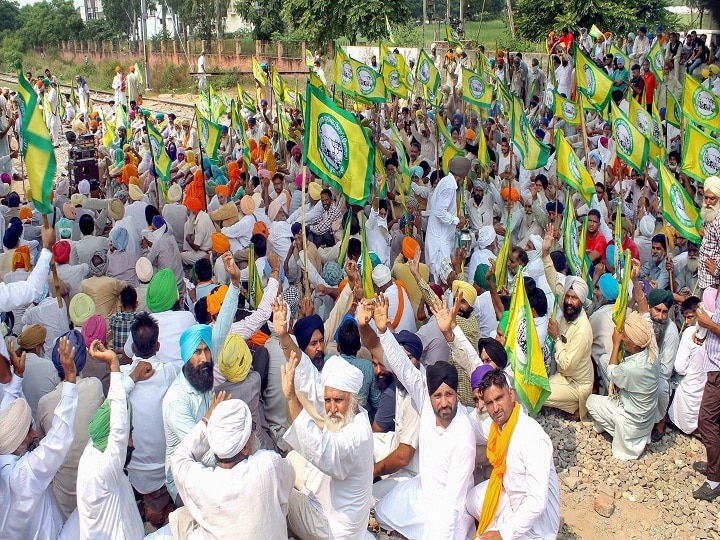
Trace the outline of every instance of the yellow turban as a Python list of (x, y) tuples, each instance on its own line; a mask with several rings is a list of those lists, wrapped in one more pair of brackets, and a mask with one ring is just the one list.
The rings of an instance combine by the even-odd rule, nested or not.
[(207, 309), (209, 314), (214, 316), (218, 315), (221, 308), (223, 302), (228, 291), (228, 285), (222, 285), (207, 296)]
[(463, 299), (471, 306), (474, 304), (477, 298), (477, 293), (474, 287), (470, 284), (466, 282), (459, 280), (454, 280), (452, 284), (451, 289), (454, 296), (459, 289), (463, 295)]
[(92, 298), (84, 293), (78, 293), (71, 299), (69, 306), (69, 313), (71, 320), (75, 327), (79, 328), (95, 313), (96, 307)]
[(231, 333), (227, 337), (220, 353), (218, 361), (218, 367), (221, 373), (229, 382), (234, 383), (240, 382), (245, 380), (252, 366), (252, 356), (249, 348), (246, 342), (237, 334)]

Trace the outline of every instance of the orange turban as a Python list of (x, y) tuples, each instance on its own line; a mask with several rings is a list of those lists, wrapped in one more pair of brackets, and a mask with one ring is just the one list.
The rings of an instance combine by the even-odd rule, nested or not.
[(115, 72), (118, 73), (122, 70), (121, 69), (120, 66), (116, 66), (115, 68)]
[(501, 196), (504, 201), (506, 201), (509, 199), (514, 202), (518, 202), (520, 199), (520, 193), (514, 188), (504, 188), (501, 193)]
[(228, 290), (228, 285), (222, 285), (207, 296), (207, 309), (209, 314), (214, 316), (218, 315)]
[(202, 206), (200, 200), (195, 197), (187, 197), (184, 202), (184, 205), (192, 212), (198, 212), (202, 210)]
[(466, 132), (466, 139), (472, 141), (474, 141), (477, 135), (475, 131), (471, 129), (467, 129)]
[(230, 245), (228, 237), (224, 233), (218, 232), (213, 232), (211, 236), (212, 247), (213, 251), (219, 255), (221, 255), (230, 250)]
[(23, 268), (28, 272), (31, 268), (29, 246), (23, 245), (17, 248), (14, 253), (12, 258), (12, 262), (11, 266), (13, 271), (19, 268)]
[(414, 259), (416, 249), (419, 245), (417, 241), (413, 237), (409, 236), (405, 236), (402, 241), (402, 253), (406, 260)]
[(215, 190), (216, 195), (223, 195), (227, 197), (230, 195), (229, 187), (226, 185), (218, 185)]
[(25, 206), (23, 206), (19, 211), (19, 212), (18, 216), (21, 221), (28, 219), (28, 220), (32, 219), (32, 212), (29, 207)]

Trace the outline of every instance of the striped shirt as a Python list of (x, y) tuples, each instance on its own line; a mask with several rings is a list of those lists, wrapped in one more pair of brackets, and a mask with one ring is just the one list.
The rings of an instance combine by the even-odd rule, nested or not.
[[(705, 354), (702, 367), (704, 372), (709, 372), (720, 371), (720, 337), (709, 330), (706, 335), (705, 346)], [(713, 322), (720, 324), (720, 310), (717, 308), (711, 318)]]

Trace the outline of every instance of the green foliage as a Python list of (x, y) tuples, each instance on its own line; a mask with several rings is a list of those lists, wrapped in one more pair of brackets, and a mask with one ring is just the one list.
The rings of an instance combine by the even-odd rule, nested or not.
[(15, 73), (15, 65), (23, 60), (23, 52), (22, 54), (23, 46), (21, 40), (13, 37), (5, 37), (2, 42), (2, 64), (6, 71)]
[(8, 0), (0, 0), (0, 32), (6, 30), (15, 30), (19, 17), (19, 8), (17, 2), (12, 2)]
[(16, 33), (26, 47), (54, 45), (61, 41), (73, 39), (80, 35), (84, 27), (83, 22), (73, 5), (72, 0), (53, 0), (50, 2), (44, 1), (22, 7), (19, 11), (19, 27)]
[(273, 35), (283, 35), (286, 30), (285, 24), (280, 14), (283, 4), (282, 0), (236, 0), (234, 4), (237, 13), (254, 25), (254, 29), (253, 34), (256, 39), (266, 41), (271, 40)]
[(154, 89), (162, 89), (166, 91), (186, 90), (194, 86), (193, 78), (189, 75), (190, 69), (186, 63), (175, 64), (171, 62), (167, 62), (160, 65), (151, 65), (151, 80)]
[(133, 34), (137, 19), (140, 13), (140, 0), (103, 0), (102, 4), (105, 17), (109, 22), (112, 29), (121, 36), (129, 36)]
[(117, 33), (110, 21), (105, 18), (100, 19), (93, 19), (86, 21), (84, 29), (81, 35), (84, 40), (96, 41), (96, 42), (113, 40), (117, 37)]

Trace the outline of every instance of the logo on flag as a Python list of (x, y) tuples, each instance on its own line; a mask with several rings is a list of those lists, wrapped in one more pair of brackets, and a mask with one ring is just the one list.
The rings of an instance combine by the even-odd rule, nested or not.
[(398, 63), (397, 59), (394, 53), (393, 52), (388, 50), (388, 51), (385, 56), (385, 61), (389, 64), (394, 67), (397, 67)]
[(469, 86), (472, 96), (477, 99), (482, 99), (486, 91), (486, 87), (484, 82), (481, 77), (476, 76), (471, 78), (469, 82)]
[(209, 139), (209, 132), (207, 123), (201, 122), (201, 138), (206, 144)]
[(596, 81), (595, 76), (592, 70), (589, 65), (585, 65), (583, 69), (586, 78), (587, 88), (589, 95), (594, 95), (596, 90)]
[(648, 131), (648, 117), (642, 113), (640, 108), (637, 112), (635, 116), (636, 124), (637, 128), (645, 135)]
[(567, 121), (572, 121), (576, 118), (578, 114), (577, 109), (573, 103), (569, 101), (565, 101), (562, 105), (564, 116)]
[(717, 145), (707, 142), (699, 149), (699, 164), (702, 171), (706, 177), (715, 176), (720, 172), (720, 150)]
[(664, 71), (664, 58), (662, 49), (658, 49), (650, 60), (654, 66), (655, 70), (661, 73)]
[(389, 75), (388, 81), (389, 85), (392, 89), (396, 90), (402, 86), (402, 84), (400, 80), (400, 76), (397, 70), (392, 70)]
[(693, 101), (695, 111), (702, 120), (709, 122), (713, 121), (720, 113), (717, 107), (715, 98), (704, 87), (698, 86), (693, 93), (691, 100)]
[(663, 138), (661, 127), (655, 115), (653, 115), (652, 119), (652, 123), (651, 130), (652, 136), (655, 141), (662, 142)]
[(621, 118), (616, 120), (617, 124), (616, 131), (617, 140), (618, 144), (624, 153), (629, 155), (633, 153), (633, 137), (629, 126), (625, 120)]
[(420, 68), (418, 73), (420, 82), (425, 85), (429, 83), (430, 77), (430, 69), (429, 64), (427, 60), (423, 60), (420, 65)]
[(350, 62), (346, 60), (342, 62), (341, 67), (341, 80), (342, 84), (349, 87), (353, 80), (353, 70), (352, 66)]
[(571, 158), (569, 161), (569, 166), (571, 175), (577, 180), (581, 183), (581, 173), (576, 160)]
[(548, 108), (552, 109), (553, 107), (555, 97), (554, 95), (553, 88), (552, 86), (548, 86), (545, 91), (545, 101), (547, 108)]
[(149, 141), (153, 155), (153, 156), (157, 158), (160, 155), (161, 149), (160, 145), (156, 139), (151, 137)]
[(376, 85), (375, 78), (376, 80), (375, 72), (369, 67), (364, 66), (357, 69), (357, 74), (359, 87), (361, 92), (366, 95), (371, 94), (374, 90)]
[(670, 202), (675, 213), (675, 217), (679, 220), (682, 225), (686, 227), (692, 227), (694, 224), (686, 213), (684, 201), (680, 188), (674, 184), (669, 191)]
[(347, 170), (349, 159), (349, 147), (348, 138), (346, 133), (342, 126), (334, 117), (327, 113), (321, 113), (318, 118), (318, 136), (317, 145), (319, 149), (319, 154), (324, 166), (335, 176), (342, 177)]

